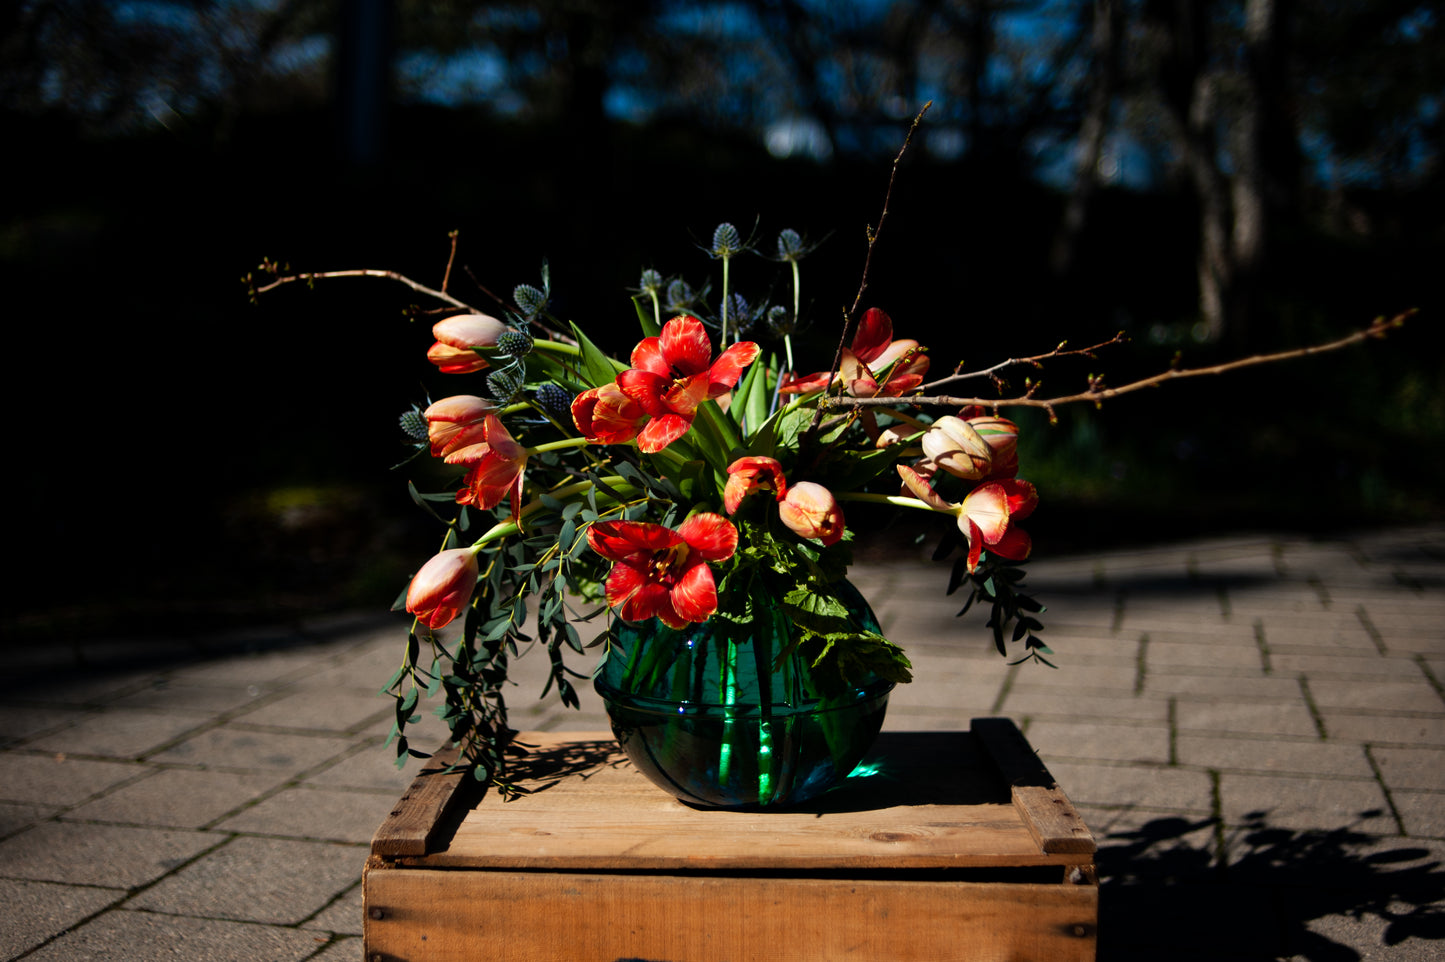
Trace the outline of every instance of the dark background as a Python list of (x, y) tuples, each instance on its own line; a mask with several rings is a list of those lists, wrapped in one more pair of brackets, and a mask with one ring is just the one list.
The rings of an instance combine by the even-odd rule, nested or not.
[[(1029, 526), (1040, 553), (1257, 527), (1318, 532), (1441, 519), (1445, 500), (1445, 386), (1438, 289), (1445, 248), (1440, 155), (1441, 26), (1426, 4), (1286, 4), (1264, 39), (1239, 27), (1246, 4), (880, 3), (415, 4), (411, 3), (125, 4), (26, 2), (6, 14), (0, 131), (11, 170), (0, 221), (0, 276), (12, 340), (6, 355), (8, 543), (19, 571), (8, 578), (3, 629), (13, 639), (202, 628), (348, 607), (385, 608), (441, 535), (408, 500), (405, 481), (442, 483), (406, 456), (395, 418), (412, 403), (460, 390), (430, 373), (427, 327), (404, 314), (416, 297), (400, 285), (369, 279), (286, 286), (250, 304), (242, 278), (266, 257), (302, 271), (384, 267), (437, 287), (458, 231), (451, 291), (484, 311), (550, 264), (557, 312), (619, 352), (636, 340), (630, 292), (644, 266), (718, 286), (719, 270), (703, 251), (717, 223), (730, 220), (769, 254), (782, 227), (820, 243), (804, 263), (803, 369), (826, 368), (911, 118), (933, 100), (898, 173), (863, 299), (931, 348), (935, 371), (1130, 335), (1130, 346), (1045, 370), (1045, 385), (1065, 394), (1102, 370), (1112, 385), (1160, 370), (1326, 340), (1413, 307), (1422, 312), (1383, 343), (1063, 411), (1058, 426), (1024, 415), (1023, 475), (1040, 485), (1042, 505)], [(1260, 252), (1224, 251), (1234, 265), (1221, 313), (1202, 308), (1198, 263), (1219, 205), (1254, 195), (1266, 213)], [(734, 286), (755, 296), (784, 296), (779, 264), (747, 254), (734, 261)], [(822, 156), (770, 154), (766, 133), (799, 116), (829, 146)], [(912, 544), (918, 520), (860, 514), (870, 551)], [(501, 64), (502, 80), (474, 90), (416, 63)], [(1210, 124), (1183, 129), (1208, 85), (1222, 92)], [(1091, 117), (1108, 133), (1092, 156)]]

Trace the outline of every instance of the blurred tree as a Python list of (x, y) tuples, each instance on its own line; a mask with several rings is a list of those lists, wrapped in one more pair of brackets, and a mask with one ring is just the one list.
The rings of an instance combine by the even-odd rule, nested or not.
[(218, 119), (214, 129), (220, 137), (229, 133), (235, 118), (246, 111), (321, 102), (328, 94), (318, 36), (335, 28), (335, 10), (326, 0), (284, 0), (268, 3), (215, 0), (153, 0), (147, 3), (119, 4), (102, 0), (28, 0), (2, 6), (0, 27), (0, 109), (17, 114), (59, 114), (75, 119), (87, 132), (123, 136), (201, 116)]
[(393, 95), (400, 106), (433, 105), (548, 131), (572, 162), (562, 181), (577, 223), (590, 218), (590, 200), (608, 192), (618, 126), (703, 127), (763, 143), (778, 157), (884, 159), (892, 154), (921, 103), (935, 104), (919, 141), (924, 154), (999, 197), (1008, 186), (1048, 184), (1066, 195), (1052, 256), (1060, 273), (1074, 267), (1094, 197), (1105, 187), (1189, 192), (1198, 211), (1197, 295), (1204, 338), (1248, 337), (1275, 224), (1329, 215), (1350, 226), (1370, 223), (1346, 196), (1374, 190), (1440, 190), (1440, 144), (1445, 141), (1445, 25), (1429, 0), (735, 0), (525, 0), (162, 0), (121, 5), (100, 0), (24, 0), (0, 9), (0, 109), (11, 115), (57, 114), (102, 134), (187, 126), (224, 140), (241, 116), (342, 102), (354, 133), (384, 113), (378, 99), (394, 62)]
[[(1096, 3), (1093, 51), (1096, 92), (1114, 87), (1113, 60), (1121, 9), (1128, 52), (1117, 99), (1111, 96), (1112, 133), (1161, 153), (1195, 196), (1199, 219), (1198, 276), (1202, 339), (1247, 341), (1270, 248), (1271, 225), (1286, 217), (1305, 221), (1324, 212), (1308, 203), (1306, 186), (1328, 196), (1349, 185), (1415, 190), (1432, 181), (1439, 190), (1445, 79), (1445, 26), (1432, 4), (1418, 0), (1335, 2), (1312, 0), (1119, 0)], [(1055, 263), (1068, 264), (1068, 239), (1076, 236), (1094, 180), (1089, 168), (1098, 163), (1098, 99), (1085, 111), (1076, 153), (1079, 168)]]

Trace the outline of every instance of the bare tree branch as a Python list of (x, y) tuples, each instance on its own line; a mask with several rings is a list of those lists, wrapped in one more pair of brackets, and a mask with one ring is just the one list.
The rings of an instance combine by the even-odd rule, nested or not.
[(458, 308), (476, 313), (480, 313), (476, 308), (442, 290), (435, 290), (419, 283), (395, 271), (370, 269), (345, 270), (277, 275), (273, 281), (267, 284), (253, 286), (252, 291), (253, 296), (265, 293), (286, 284), (296, 282), (304, 282), (309, 285), (318, 280), (341, 278), (370, 277), (391, 280), (402, 284), (417, 292), (428, 296)]
[[(974, 406), (995, 409), (1010, 407), (1043, 408), (1053, 417), (1055, 407), (1087, 401), (1095, 404), (1146, 388), (1156, 387), (1170, 381), (1226, 373), (1230, 371), (1335, 351), (1372, 338), (1381, 338), (1390, 330), (1401, 326), (1417, 310), (1411, 309), (1392, 318), (1378, 317), (1370, 326), (1333, 341), (1274, 353), (1255, 355), (1201, 368), (1187, 369), (1174, 368), (1118, 387), (1104, 387), (1100, 377), (1092, 377), (1086, 391), (1045, 398), (1034, 397), (1040, 385), (1034, 384), (1022, 395), (1004, 399), (939, 395), (909, 395), (894, 397), (826, 397), (820, 399), (820, 409), (833, 410), (868, 409), (882, 407), (939, 407), (960, 408)], [(1035, 363), (1043, 359), (1077, 351), (1043, 354), (1033, 358), (1013, 359), (980, 373), (984, 374), (1012, 364)], [(953, 380), (972, 375), (957, 375), (946, 380)]]

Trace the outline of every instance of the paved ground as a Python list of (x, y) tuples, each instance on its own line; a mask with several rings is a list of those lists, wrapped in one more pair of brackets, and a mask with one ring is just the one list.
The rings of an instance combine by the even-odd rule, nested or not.
[[(1045, 622), (1061, 668), (1010, 667), (996, 656), (976, 617), (961, 622), (940, 589), (945, 572), (920, 560), (861, 566), (856, 577), (893, 637), (910, 648), (920, 680), (893, 695), (889, 728), (962, 728), (976, 715), (1004, 714), (1018, 721), (1098, 836), (1103, 880), (1100, 959), (1437, 960), (1445, 953), (1445, 528), (1328, 539), (1247, 535), (1034, 564), (1029, 582), (1050, 607)], [(356, 960), (361, 955), (360, 874), (370, 836), (409, 779), (379, 747), (390, 726), (390, 703), (374, 694), (398, 662), (397, 623), (356, 617), (311, 623), (305, 629), (171, 642), (119, 638), (72, 648), (8, 653), (8, 680), (0, 690), (0, 959), (64, 962), (87, 959)], [(515, 697), (518, 727), (556, 730), (606, 727), (589, 691), (581, 714)]]

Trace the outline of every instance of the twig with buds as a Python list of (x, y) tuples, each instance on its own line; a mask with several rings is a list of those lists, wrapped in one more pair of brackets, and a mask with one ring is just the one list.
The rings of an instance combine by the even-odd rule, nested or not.
[[(1055, 420), (1054, 409), (1059, 406), (1083, 402), (1099, 404), (1106, 400), (1175, 380), (1221, 374), (1240, 369), (1335, 351), (1372, 338), (1383, 338), (1390, 329), (1400, 327), (1417, 309), (1410, 309), (1391, 318), (1378, 317), (1367, 327), (1336, 340), (1278, 352), (1256, 355), (1204, 367), (1188, 369), (1175, 368), (1116, 387), (1104, 387), (1101, 377), (1092, 376), (1085, 391), (1045, 398), (1035, 396), (1041, 384), (1035, 381), (1023, 395), (1009, 398), (966, 397), (923, 393), (884, 397), (859, 397), (835, 396), (822, 399), (819, 407), (831, 410), (860, 410), (884, 407), (933, 407), (960, 408), (975, 406), (996, 410), (1007, 407), (1043, 408)], [(1041, 367), (1042, 360), (1069, 355), (1087, 355), (1097, 348), (1121, 342), (1121, 335), (1109, 341), (1081, 350), (1063, 350), (1063, 345), (1053, 351), (1031, 357), (1011, 359), (976, 372), (958, 373), (921, 387), (919, 391), (971, 377), (984, 376), (995, 377), (996, 371), (1023, 363)]]

